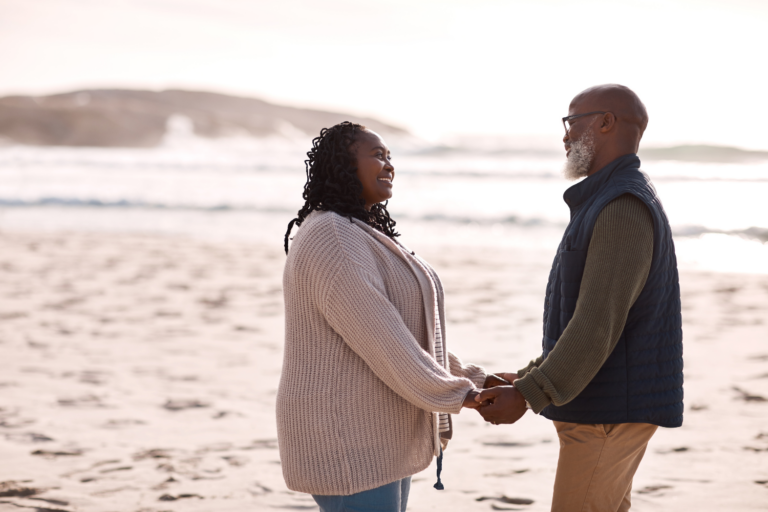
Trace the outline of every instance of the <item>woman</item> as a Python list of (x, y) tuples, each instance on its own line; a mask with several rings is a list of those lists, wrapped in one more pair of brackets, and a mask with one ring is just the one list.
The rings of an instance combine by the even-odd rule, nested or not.
[[(277, 398), (278, 440), (284, 476), (289, 489), (312, 494), (323, 512), (379, 510), (405, 511), (411, 476), (429, 466), (433, 456), (439, 456), (452, 433), (448, 413), (459, 413), (462, 407), (477, 408), (476, 388), (484, 386), (486, 371), (474, 365), (465, 365), (445, 348), (442, 286), (432, 267), (395, 241), (395, 224), (386, 209), (395, 174), (388, 147), (379, 135), (360, 125), (346, 122), (322, 130), (307, 155), (304, 194), (305, 204), (288, 226), (284, 244), (288, 255), (284, 273), (286, 339), (283, 368)], [(288, 238), (295, 223), (300, 227), (288, 252)]]

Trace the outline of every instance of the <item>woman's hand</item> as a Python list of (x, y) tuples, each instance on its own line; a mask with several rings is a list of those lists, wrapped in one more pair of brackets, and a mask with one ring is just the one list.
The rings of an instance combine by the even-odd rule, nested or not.
[(482, 404), (476, 401), (475, 398), (479, 393), (478, 391), (473, 389), (469, 391), (464, 400), (462, 407), (465, 408), (478, 409)]

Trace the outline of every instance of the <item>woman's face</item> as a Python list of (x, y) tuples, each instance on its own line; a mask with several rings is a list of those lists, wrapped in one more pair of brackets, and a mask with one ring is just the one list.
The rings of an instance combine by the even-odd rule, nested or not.
[(365, 201), (365, 208), (370, 209), (372, 205), (386, 201), (392, 197), (392, 182), (394, 178), (395, 171), (391, 161), (391, 157), (389, 149), (381, 137), (373, 131), (367, 130), (361, 133), (352, 149), (357, 165), (357, 175), (363, 187), (362, 196)]

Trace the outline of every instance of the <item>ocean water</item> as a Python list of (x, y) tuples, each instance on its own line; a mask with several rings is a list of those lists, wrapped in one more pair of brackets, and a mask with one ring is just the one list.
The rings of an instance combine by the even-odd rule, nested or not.
[[(79, 231), (179, 235), (218, 240), (239, 240), (282, 245), (285, 226), (300, 207), (305, 174), (303, 162), (310, 138), (233, 138), (222, 140), (199, 139), (188, 134), (170, 134), (163, 146), (153, 149), (48, 148), (11, 145), (0, 146), (0, 231)], [(388, 206), (406, 245), (417, 249), (426, 246), (465, 246), (484, 251), (499, 247), (514, 247), (552, 256), (570, 215), (561, 195), (572, 184), (561, 177), (564, 155), (554, 152), (496, 148), (457, 149), (404, 140), (393, 142), (394, 196)], [(724, 272), (768, 273), (768, 162), (728, 164), (655, 161), (642, 165), (655, 184), (672, 225), (681, 268)]]

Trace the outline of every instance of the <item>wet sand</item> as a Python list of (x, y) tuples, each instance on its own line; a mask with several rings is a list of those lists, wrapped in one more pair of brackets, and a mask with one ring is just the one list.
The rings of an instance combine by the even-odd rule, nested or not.
[[(287, 490), (281, 478), (273, 410), (282, 356), (283, 314), (281, 281), (284, 258), (279, 241), (272, 246), (238, 243), (217, 243), (166, 236), (6, 233), (0, 239), (0, 511), (21, 510), (103, 512), (291, 510), (317, 510), (311, 497)], [(633, 511), (743, 511), (768, 509), (768, 275), (682, 272), (686, 392), (685, 427), (660, 430), (651, 443), (634, 483)], [(448, 345), (462, 358), (498, 371), (515, 371), (539, 351), (542, 296), (552, 254), (509, 249), (497, 250), (426, 248), (411, 245), (438, 270), (447, 290)], [(456, 434), (445, 455), (444, 492), (433, 490), (434, 466), (414, 477), (409, 510), (515, 510), (548, 511), (558, 451), (554, 428), (547, 420), (529, 413), (514, 426), (489, 426), (473, 411), (456, 416)]]

